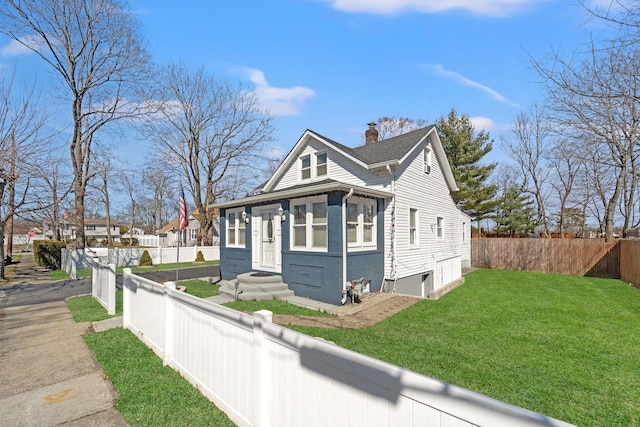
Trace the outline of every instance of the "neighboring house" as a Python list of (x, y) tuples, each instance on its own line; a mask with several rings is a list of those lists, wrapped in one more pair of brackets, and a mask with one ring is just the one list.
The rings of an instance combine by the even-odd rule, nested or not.
[(247, 197), (214, 205), (221, 212), (221, 275), (223, 280), (232, 280), (242, 273), (261, 271), (279, 275), (295, 294), (334, 304), (338, 303), (349, 282), (362, 277), (370, 281), (370, 291), (387, 291), (426, 297), (428, 293), (460, 278), (462, 265), (470, 263), (470, 218), (457, 208), (450, 194), (458, 188), (435, 127), (431, 126), (378, 142), (375, 124), (370, 124), (364, 146), (349, 148), (310, 130), (305, 132), (269, 180)]
[[(200, 214), (198, 208), (189, 215), (187, 228), (183, 231), (180, 246), (194, 246), (198, 245), (198, 234), (200, 230)], [(178, 246), (178, 228), (179, 218), (176, 218), (157, 231), (157, 235), (159, 236), (159, 247), (173, 247)], [(219, 245), (219, 222), (218, 213), (216, 209), (214, 225), (213, 245)]]
[[(107, 239), (107, 221), (103, 218), (84, 218), (85, 239), (88, 241), (94, 239), (99, 242)], [(64, 240), (72, 240), (76, 238), (75, 223), (71, 222), (68, 220), (64, 220), (60, 222), (62, 238)], [(118, 242), (120, 239), (120, 224), (116, 221), (112, 219), (109, 221), (110, 233), (114, 242)], [(44, 237), (48, 239), (53, 239), (54, 234), (50, 223), (45, 223)]]
[[(107, 221), (103, 218), (96, 219), (92, 218), (85, 218), (84, 224), (85, 234), (85, 238), (87, 241), (94, 239), (100, 242), (107, 239)], [(120, 240), (120, 224), (111, 218), (109, 222), (110, 233), (113, 241), (116, 242)]]

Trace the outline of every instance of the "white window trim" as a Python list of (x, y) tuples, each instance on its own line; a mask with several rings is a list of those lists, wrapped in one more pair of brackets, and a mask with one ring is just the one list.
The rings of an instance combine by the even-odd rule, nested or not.
[[(311, 181), (318, 179), (326, 179), (329, 175), (329, 158), (328, 151), (316, 151), (305, 153), (299, 156), (298, 161), (298, 181), (302, 182), (306, 182)], [(318, 175), (318, 160), (317, 162), (318, 155), (326, 154), (326, 173), (322, 175)], [(307, 158), (305, 157), (309, 157), (309, 178), (303, 178), (303, 171), (306, 171), (308, 169), (302, 167), (302, 159)]]
[[(299, 180), (301, 181), (305, 181), (310, 180), (313, 176), (313, 158), (310, 153), (302, 155), (299, 158)], [(303, 159), (304, 159), (308, 157), (309, 159), (309, 167), (307, 168), (303, 167)], [(309, 172), (309, 178), (303, 178), (303, 174), (307, 169)]]
[[(288, 221), (290, 225), (290, 247), (292, 251), (319, 252), (328, 252), (328, 246), (329, 242), (328, 235), (328, 227), (329, 217), (328, 212), (327, 195), (311, 197), (290, 200), (290, 211)], [(327, 235), (326, 237), (327, 247), (313, 247), (313, 230), (312, 226), (313, 220), (313, 203), (323, 203), (327, 204)], [(306, 230), (306, 246), (294, 246), (294, 206), (306, 204), (306, 220), (305, 224)]]
[[(315, 177), (327, 177), (328, 175), (328, 155), (327, 151), (320, 151), (313, 154), (315, 165), (314, 169)], [(326, 156), (324, 166), (325, 164), (326, 173), (322, 175), (318, 174), (318, 169), (320, 165), (318, 162), (318, 157), (323, 154)]]
[[(443, 216), (436, 216), (435, 230), (437, 239), (444, 239), (445, 235), (445, 220)], [(440, 222), (441, 224), (438, 223)]]
[(423, 155), (423, 164), (424, 162), (423, 169), (425, 174), (430, 174), (432, 169), (432, 152), (431, 147), (427, 146), (424, 148)]
[[(409, 208), (409, 216), (407, 226), (408, 224), (408, 238), (409, 248), (419, 248), (419, 210), (416, 208)], [(415, 234), (414, 241), (415, 242), (411, 243), (411, 217), (412, 211), (415, 212)]]
[[(239, 234), (243, 229), (246, 234), (246, 222), (245, 224), (242, 217), (243, 208), (237, 208), (235, 209), (229, 209), (225, 212), (226, 224), (226, 234), (225, 239), (226, 243), (226, 247), (233, 248), (246, 248), (246, 235), (245, 236), (245, 243), (241, 244), (237, 243), (239, 240)], [(232, 244), (229, 243), (229, 230), (232, 225), (230, 224), (229, 217), (230, 213), (235, 213), (235, 220), (233, 226), (235, 233), (236, 238), (236, 242)]]
[[(355, 252), (359, 251), (376, 250), (377, 248), (377, 216), (378, 212), (376, 200), (356, 197), (353, 197), (346, 200), (348, 204), (358, 204), (358, 219), (357, 242), (348, 243), (348, 250)], [(372, 230), (373, 242), (363, 242), (364, 232), (364, 206), (373, 206), (373, 226)], [(347, 222), (347, 217), (343, 219)]]

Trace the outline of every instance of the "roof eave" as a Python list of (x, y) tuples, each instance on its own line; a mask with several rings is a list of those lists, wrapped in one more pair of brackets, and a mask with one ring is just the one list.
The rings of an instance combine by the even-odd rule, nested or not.
[(272, 200), (276, 200), (293, 198), (332, 191), (343, 191), (348, 192), (352, 187), (355, 194), (385, 199), (393, 197), (390, 192), (364, 187), (355, 186), (344, 183), (334, 183), (326, 183), (308, 187), (266, 193), (211, 205), (209, 207), (220, 209), (264, 202)]

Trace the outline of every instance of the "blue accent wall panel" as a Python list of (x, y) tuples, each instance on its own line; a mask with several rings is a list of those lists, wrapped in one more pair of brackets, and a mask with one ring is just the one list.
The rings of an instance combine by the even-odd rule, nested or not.
[(251, 257), (251, 231), (249, 226), (246, 227), (245, 248), (226, 248), (226, 210), (222, 209), (220, 213), (220, 264), (221, 278), (224, 280), (233, 280), (239, 274), (251, 271), (252, 266)]

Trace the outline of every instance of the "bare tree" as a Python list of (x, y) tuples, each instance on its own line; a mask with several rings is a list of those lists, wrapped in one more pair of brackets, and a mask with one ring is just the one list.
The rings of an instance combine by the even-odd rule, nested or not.
[[(640, 51), (625, 44), (614, 41), (602, 48), (594, 46), (576, 65), (555, 55), (551, 64), (534, 63), (538, 73), (548, 81), (547, 93), (549, 106), (559, 128), (567, 130), (571, 137), (584, 142), (576, 154), (589, 154), (595, 156), (592, 170), (596, 193), (603, 204), (602, 221), (605, 238), (610, 241), (613, 236), (616, 209), (622, 198), (635, 197), (633, 193), (624, 191), (630, 176), (637, 176), (638, 141), (640, 136), (640, 114), (638, 102), (640, 98)], [(603, 182), (602, 173), (611, 173), (611, 187), (600, 186), (598, 182)], [(630, 200), (623, 200), (624, 206), (630, 206)], [(623, 234), (629, 225), (625, 219)]]
[(536, 206), (536, 214), (535, 227), (542, 227), (547, 237), (549, 234), (549, 224), (547, 216), (546, 206), (549, 195), (549, 191), (546, 183), (549, 176), (549, 169), (544, 154), (548, 151), (550, 127), (543, 117), (543, 112), (538, 106), (534, 106), (530, 113), (520, 112), (517, 116), (511, 132), (512, 136), (503, 138), (502, 145), (505, 154), (515, 162), (520, 170), (522, 177), (522, 188), (534, 198)]
[(412, 119), (405, 117), (389, 117), (385, 116), (378, 119), (377, 121), (378, 139), (383, 140), (400, 135), (421, 128), (427, 125), (427, 121), (423, 119)]
[[(0, 220), (0, 238), (4, 239), (7, 222), (11, 225), (15, 216), (36, 210), (41, 207), (29, 196), (30, 185), (37, 170), (38, 158), (44, 151), (44, 145), (40, 139), (39, 134), (45, 122), (45, 115), (39, 104), (32, 88), (24, 90), (21, 95), (15, 94), (16, 86), (13, 74), (8, 78), (0, 78), (0, 154)], [(0, 279), (4, 279), (5, 254), (4, 249), (4, 244), (0, 244)], [(14, 239), (11, 230), (7, 239)]]
[(90, 185), (100, 194), (98, 202), (104, 203), (105, 224), (107, 232), (107, 246), (113, 246), (113, 238), (111, 232), (111, 210), (110, 187), (112, 183), (114, 175), (118, 172), (113, 167), (108, 153), (102, 152), (98, 155), (100, 156), (100, 161), (96, 162), (94, 178), (90, 181)]
[(271, 117), (260, 109), (255, 94), (244, 91), (241, 86), (234, 86), (228, 82), (219, 82), (205, 73), (203, 67), (192, 72), (183, 64), (171, 64), (158, 73), (161, 77), (159, 87), (164, 106), (162, 113), (146, 123), (143, 134), (161, 144), (168, 160), (174, 163), (182, 170), (196, 207), (200, 212), (201, 229), (198, 240), (204, 245), (209, 245), (213, 241), (214, 213), (208, 206), (229, 196), (229, 191), (237, 189), (226, 180), (232, 171), (249, 168), (261, 157), (260, 148), (272, 139), (273, 130)]
[(71, 171), (64, 168), (63, 159), (50, 156), (44, 161), (47, 166), (46, 170), (38, 169), (38, 181), (36, 184), (36, 190), (40, 196), (47, 195), (47, 202), (50, 203), (50, 208), (43, 209), (43, 220), (52, 230), (54, 240), (62, 240), (63, 236), (61, 220), (64, 216), (62, 210), (68, 213), (68, 196), (72, 190)]
[(574, 224), (575, 213), (577, 208), (584, 216), (585, 208), (587, 197), (580, 198), (575, 196), (575, 190), (580, 174), (584, 172), (583, 166), (584, 162), (583, 157), (575, 155), (576, 147), (570, 143), (572, 141), (561, 139), (552, 147), (550, 147), (546, 153), (546, 157), (551, 168), (551, 186), (556, 196), (558, 205), (556, 214), (560, 237), (564, 238), (568, 222)]
[(0, 32), (14, 39), (40, 56), (60, 79), (61, 86), (71, 103), (72, 135), (69, 149), (74, 176), (76, 247), (85, 247), (84, 223), (86, 187), (92, 176), (92, 152), (95, 135), (104, 127), (118, 119), (131, 116), (139, 113), (138, 104), (132, 101), (138, 85), (146, 80), (148, 56), (142, 45), (138, 30), (139, 24), (126, 10), (124, 2), (119, 0), (0, 0)]
[(128, 204), (127, 206), (129, 222), (129, 246), (133, 246), (133, 233), (136, 222), (138, 212), (140, 196), (140, 187), (139, 174), (129, 171), (120, 174), (119, 179), (120, 185), (128, 197)]
[[(145, 227), (146, 232), (153, 234), (157, 230), (163, 227), (172, 218), (176, 208), (175, 199), (175, 184), (176, 180), (174, 176), (168, 172), (169, 167), (162, 164), (151, 164), (144, 169), (142, 186), (145, 190), (147, 202), (140, 209), (147, 211), (148, 221)], [(167, 200), (171, 204), (168, 206)], [(172, 209), (169, 212), (168, 208)]]

